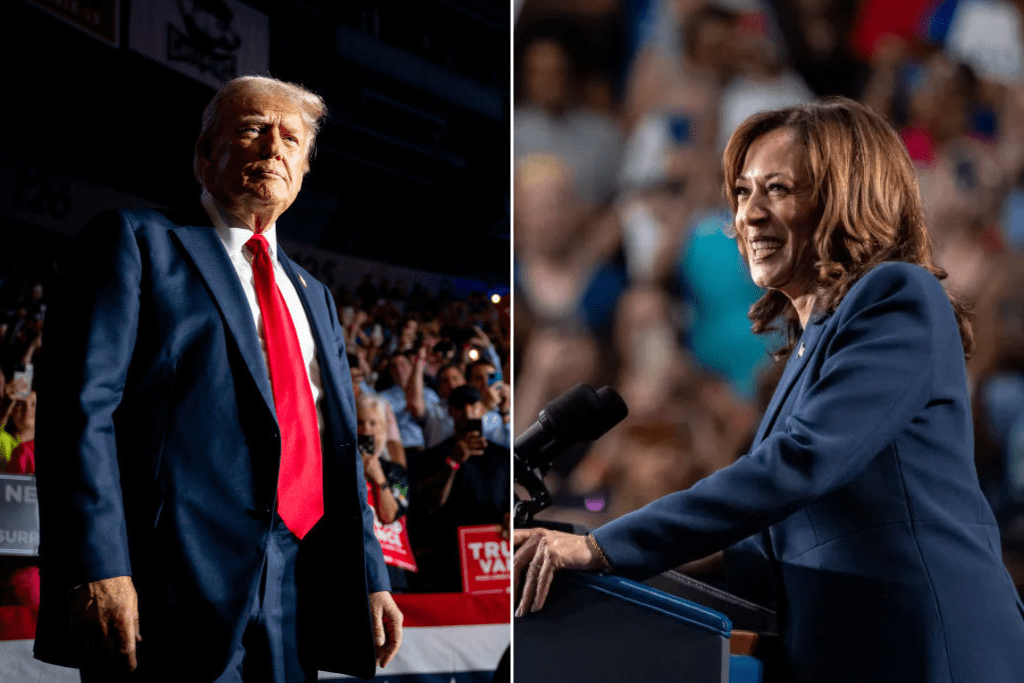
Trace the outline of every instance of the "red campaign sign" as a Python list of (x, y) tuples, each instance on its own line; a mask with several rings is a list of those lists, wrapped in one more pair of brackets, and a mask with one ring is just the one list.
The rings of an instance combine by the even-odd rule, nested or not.
[(406, 519), (403, 517), (389, 524), (383, 524), (378, 518), (375, 508), (375, 500), (370, 483), (367, 481), (368, 495), (368, 502), (371, 508), (374, 508), (374, 528), (377, 539), (381, 546), (386, 564), (414, 572), (418, 571), (405, 524)]
[(512, 556), (509, 540), (502, 538), (499, 525), (491, 524), (458, 527), (460, 558), (463, 583), (463, 592), (473, 594), (502, 593), (511, 593), (511, 562)]

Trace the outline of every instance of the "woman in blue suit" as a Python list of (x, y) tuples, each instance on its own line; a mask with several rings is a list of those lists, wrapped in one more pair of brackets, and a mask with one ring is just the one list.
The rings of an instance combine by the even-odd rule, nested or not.
[(556, 569), (605, 569), (640, 579), (743, 541), (769, 561), (780, 614), (783, 677), (788, 681), (881, 681), (1004, 682), (1024, 680), (1024, 608), (1002, 563), (997, 525), (979, 487), (974, 465), (970, 399), (964, 361), (973, 339), (962, 307), (941, 288), (942, 271), (933, 264), (915, 172), (901, 140), (881, 117), (853, 101), (840, 100), (756, 114), (733, 134), (724, 156), (726, 187), (734, 211), (737, 243), (756, 284), (768, 291), (750, 310), (755, 333), (780, 322), (788, 340), (779, 355), (787, 365), (749, 453), (724, 470), (608, 524), (583, 537), (536, 529), (516, 530), (515, 580), (523, 592), (516, 615), (541, 608)]

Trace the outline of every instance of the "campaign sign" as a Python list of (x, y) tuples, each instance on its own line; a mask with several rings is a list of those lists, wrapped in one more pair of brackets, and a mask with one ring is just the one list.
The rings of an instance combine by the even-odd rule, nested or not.
[(414, 572), (418, 571), (408, 535), (406, 525), (406, 518), (402, 517), (389, 524), (383, 524), (380, 520), (376, 511), (379, 506), (379, 502), (369, 481), (367, 484), (367, 502), (374, 511), (374, 528), (376, 537), (381, 547), (385, 563), (399, 568)]
[(374, 524), (376, 536), (381, 546), (386, 564), (414, 572), (418, 571), (405, 525), (405, 517), (386, 525), (380, 522), (375, 516)]
[(39, 520), (35, 477), (31, 475), (0, 474), (0, 555), (38, 556), (39, 536)]
[(463, 584), (463, 592), (471, 594), (504, 593), (511, 593), (511, 564), (512, 558), (510, 541), (501, 537), (499, 525), (484, 525), (462, 526), (458, 530), (460, 556)]

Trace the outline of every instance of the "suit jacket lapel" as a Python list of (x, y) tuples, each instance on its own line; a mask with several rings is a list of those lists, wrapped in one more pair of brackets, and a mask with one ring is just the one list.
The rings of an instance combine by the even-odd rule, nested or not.
[(785, 401), (814, 351), (814, 345), (820, 335), (823, 325), (820, 320), (813, 320), (809, 324), (792, 352), (782, 376), (765, 413), (753, 443), (757, 445), (764, 439), (771, 430)]
[(263, 358), (257, 331), (254, 323), (249, 304), (235, 270), (215, 230), (208, 226), (179, 226), (171, 229), (205, 281), (230, 333), (234, 337), (247, 367), (272, 414), (276, 414), (274, 407), (273, 395)]
[(321, 376), (323, 381), (334, 370), (333, 364), (328, 367), (323, 367), (326, 360), (326, 350), (331, 349), (335, 342), (325, 332), (331, 328), (330, 320), (324, 317), (324, 307), (310, 305), (308, 286), (296, 271), (295, 265), (291, 260), (282, 250), (279, 243), (277, 252), (279, 261), (292, 282), (304, 309), (312, 331), (318, 352), (318, 359), (322, 368)]
[[(279, 242), (278, 247), (278, 259), (294, 286), (306, 313), (317, 349), (317, 353), (323, 390), (335, 399), (335, 403), (341, 412), (341, 418), (344, 424), (355, 423), (355, 410), (352, 391), (346, 392), (339, 383), (349, 380), (349, 371), (337, 354), (337, 342), (334, 336), (329, 312), (326, 305), (313, 305), (309, 295), (310, 291), (296, 269), (296, 265), (282, 250)], [(329, 419), (329, 411), (324, 411), (325, 420)], [(317, 293), (321, 291), (319, 287), (314, 286)], [(339, 436), (344, 432), (338, 432)]]

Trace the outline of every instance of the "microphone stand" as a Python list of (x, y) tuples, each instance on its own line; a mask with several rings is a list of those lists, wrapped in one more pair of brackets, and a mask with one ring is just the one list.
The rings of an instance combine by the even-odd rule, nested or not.
[(517, 454), (513, 454), (513, 471), (515, 483), (523, 487), (529, 495), (529, 499), (515, 498), (513, 514), (515, 528), (543, 528), (581, 535), (587, 534), (590, 530), (581, 525), (549, 520), (535, 520), (534, 515), (552, 505), (552, 497), (543, 479), (546, 472), (538, 465), (531, 465)]

